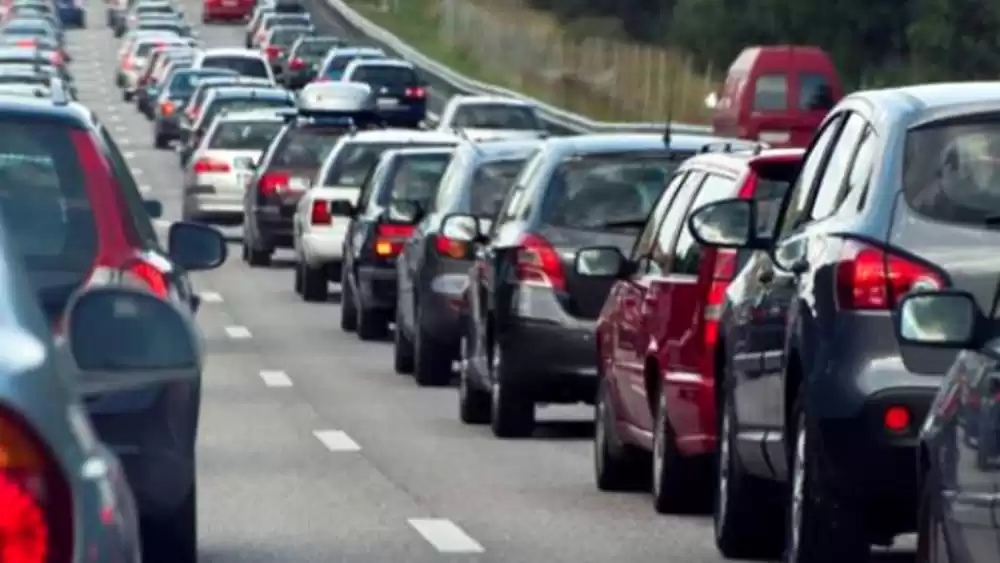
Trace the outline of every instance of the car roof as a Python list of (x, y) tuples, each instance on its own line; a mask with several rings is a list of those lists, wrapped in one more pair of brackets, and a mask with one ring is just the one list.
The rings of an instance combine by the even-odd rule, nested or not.
[(436, 146), (429, 147), (407, 147), (386, 151), (386, 153), (391, 153), (398, 156), (414, 156), (427, 155), (452, 154), (456, 152), (456, 147)]
[(458, 143), (460, 139), (454, 134), (446, 132), (403, 129), (383, 129), (379, 130), (372, 130), (360, 131), (351, 136), (351, 140), (355, 142), (364, 143), (409, 142), (416, 143)]
[(350, 55), (361, 53), (375, 53), (386, 54), (383, 49), (376, 47), (352, 46), (347, 46), (343, 47), (337, 47), (331, 50), (331, 55), (335, 56)]
[(479, 142), (465, 140), (459, 144), (456, 150), (456, 154), (470, 155), (473, 159), (486, 161), (525, 158), (541, 148), (545, 142), (541, 139), (514, 139), (510, 140), (503, 140)]
[(408, 61), (400, 59), (386, 58), (382, 59), (359, 59), (352, 61), (351, 65), (354, 67), (363, 66), (376, 66), (396, 68), (414, 69), (414, 65)]
[[(561, 153), (591, 153), (639, 151), (665, 149), (663, 135), (659, 134), (635, 133), (603, 133), (561, 137), (550, 137), (545, 142), (546, 149)], [(730, 141), (736, 144), (745, 144), (753, 147), (753, 142), (736, 139), (725, 139), (706, 135), (672, 134), (670, 141), (671, 150), (683, 152), (696, 152), (706, 145), (712, 143)]]
[(293, 99), (293, 96), (287, 91), (277, 87), (269, 87), (237, 85), (231, 86), (223, 86), (214, 89), (213, 94), (216, 98), (223, 98), (232, 97), (236, 98), (249, 97), (257, 97), (274, 99), (285, 98)]
[(8, 97), (0, 96), (0, 119), (5, 116), (24, 117), (42, 117), (64, 122), (68, 125), (87, 128), (92, 119), (92, 112), (84, 106), (78, 103), (69, 101), (63, 103), (54, 101), (48, 98)]
[(759, 159), (794, 160), (801, 159), (805, 151), (801, 148), (790, 148), (772, 149), (768, 148), (757, 150), (750, 149), (744, 150), (730, 150), (710, 151), (698, 154), (688, 159), (681, 165), (680, 169), (695, 168), (708, 168), (724, 170), (737, 174), (743, 173), (752, 161)]
[(262, 109), (242, 110), (222, 115), (217, 118), (219, 121), (234, 122), (246, 121), (263, 122), (284, 122), (285, 120), (283, 115), (278, 108), (272, 108), (270, 109)]
[(517, 106), (521, 107), (534, 108), (535, 104), (526, 100), (502, 96), (490, 95), (473, 95), (459, 94), (452, 97), (449, 101), (459, 105), (463, 105), (468, 104), (472, 105), (477, 104), (495, 104)]
[(224, 47), (222, 48), (211, 48), (202, 50), (201, 55), (202, 59), (213, 57), (242, 57), (258, 59), (263, 59), (264, 57), (259, 51), (243, 48)]
[(926, 84), (857, 92), (846, 97), (841, 103), (864, 98), (868, 104), (878, 106), (883, 111), (896, 117), (902, 117), (911, 126), (917, 126), (927, 122), (985, 112), (1000, 112), (1000, 82), (982, 82), (954, 82)]

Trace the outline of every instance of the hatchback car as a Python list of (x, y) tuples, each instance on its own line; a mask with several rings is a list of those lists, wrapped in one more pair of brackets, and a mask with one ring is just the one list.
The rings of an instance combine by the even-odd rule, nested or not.
[(320, 65), (332, 49), (347, 45), (343, 39), (336, 37), (307, 35), (300, 38), (289, 47), (286, 61), (278, 78), (279, 82), (286, 88), (295, 90), (300, 89), (313, 80), (317, 75)]
[(195, 92), (199, 83), (206, 78), (223, 77), (238, 77), (235, 71), (223, 69), (197, 69), (183, 68), (171, 73), (165, 80), (154, 105), (154, 112), (153, 143), (156, 148), (166, 148), (170, 142), (178, 139), (180, 135), (180, 115), (184, 107)]
[(275, 80), (269, 64), (266, 59), (260, 52), (248, 49), (230, 48), (214, 48), (201, 51), (193, 64), (192, 68), (220, 68), (234, 70), (242, 76), (265, 79), (274, 84)]
[(528, 137), (544, 136), (547, 132), (545, 127), (538, 115), (534, 104), (527, 101), (496, 96), (457, 95), (450, 98), (439, 116), (438, 129), (443, 130), (461, 129), (480, 136), (493, 132), (506, 138), (519, 134)]
[(294, 43), (303, 36), (311, 35), (316, 29), (310, 25), (280, 25), (271, 29), (261, 45), (261, 49), (269, 61), (276, 77), (280, 77), (284, 70), (285, 64), (288, 58), (289, 50)]
[(427, 117), (427, 91), (426, 86), (419, 77), (414, 66), (407, 61), (391, 59), (356, 59), (347, 66), (340, 80), (344, 82), (357, 82), (367, 84), (371, 87), (376, 96), (377, 111), (387, 123), (397, 126), (410, 127), (419, 127)]

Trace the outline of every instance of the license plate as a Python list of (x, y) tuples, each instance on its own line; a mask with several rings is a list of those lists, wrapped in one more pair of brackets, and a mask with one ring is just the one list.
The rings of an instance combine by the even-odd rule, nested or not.
[(392, 98), (379, 98), (377, 101), (377, 105), (382, 108), (397, 107), (400, 103), (398, 99)]
[(790, 139), (790, 133), (778, 131), (761, 131), (758, 136), (758, 140), (766, 143), (775, 144), (780, 144), (787, 143)]

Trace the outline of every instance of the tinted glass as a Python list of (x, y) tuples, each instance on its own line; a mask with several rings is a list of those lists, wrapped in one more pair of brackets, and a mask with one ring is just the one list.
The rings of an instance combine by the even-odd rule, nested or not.
[(603, 230), (612, 229), (639, 233), (650, 210), (657, 200), (680, 161), (664, 156), (660, 157), (602, 157), (573, 160), (561, 164), (551, 178), (545, 194), (542, 217), (545, 223), (554, 226), (581, 229)]
[(171, 93), (180, 96), (190, 96), (195, 90), (199, 82), (207, 76), (214, 76), (218, 74), (204, 73), (197, 71), (181, 71), (173, 74), (168, 89)]
[(930, 125), (910, 132), (907, 137), (904, 160), (903, 184), (905, 197), (912, 208), (923, 215), (945, 222), (982, 225), (1000, 218), (1000, 114), (970, 116), (960, 121)]
[(0, 73), (0, 84), (16, 84), (39, 85), (49, 85), (51, 81), (51, 77), (46, 75), (34, 74), (10, 74)]
[(295, 1), (281, 0), (275, 4), (274, 8), (275, 12), (282, 13), (304, 13), (307, 11), (305, 7), (301, 2)]
[(378, 196), (378, 205), (386, 205), (393, 200), (408, 200), (420, 203), (423, 208), (427, 208), (436, 195), (441, 179), (450, 160), (451, 155), (407, 155), (399, 158), (391, 176), (387, 179), (390, 189), (381, 191)]
[[(329, 168), (324, 184), (328, 186), (348, 186), (359, 187), (369, 172), (386, 150), (414, 146), (403, 143), (346, 143), (338, 153), (336, 159)], [(420, 147), (449, 146), (443, 145), (421, 144)]]
[(522, 159), (486, 163), (478, 168), (473, 175), (470, 194), (470, 213), (480, 217), (491, 218), (497, 215), (503, 202), (526, 161)]
[(162, 42), (144, 42), (138, 44), (134, 52), (135, 57), (143, 58), (148, 57), (151, 55), (154, 48), (161, 47), (168, 43), (160, 41)]
[(224, 122), (219, 124), (208, 144), (208, 148), (224, 150), (266, 150), (272, 141), (284, 126), (283, 122), (263, 121), (258, 122), (244, 121), (237, 122)]
[(453, 117), (455, 126), (465, 128), (498, 129), (529, 130), (541, 130), (542, 128), (533, 109), (525, 107), (500, 104), (469, 105), (460, 106)]
[(204, 59), (202, 66), (206, 68), (220, 68), (233, 70), (241, 75), (262, 78), (270, 78), (267, 65), (264, 61), (256, 57), (226, 56), (211, 56)]
[(342, 44), (339, 40), (314, 40), (312, 41), (306, 41), (300, 44), (296, 52), (300, 57), (307, 58), (316, 58), (324, 56), (328, 53), (330, 49), (334, 48)]
[(338, 55), (332, 58), (327, 68), (327, 72), (332, 71), (342, 72), (353, 60), (360, 59), (378, 59), (385, 58), (384, 55), (378, 55), (369, 53), (360, 55), (356, 54), (350, 54)]
[(337, 142), (350, 129), (345, 127), (306, 126), (292, 129), (282, 137), (279, 146), (275, 148), (275, 152), (271, 166), (278, 168), (301, 170), (305, 169), (316, 170), (322, 165), (326, 158)]
[(39, 27), (31, 26), (27, 27), (4, 28), (2, 32), (6, 35), (27, 36), (41, 36), (43, 37), (48, 35), (50, 31), (47, 27)]
[(826, 76), (820, 74), (806, 73), (798, 74), (799, 87), (798, 106), (800, 110), (807, 111), (825, 111), (830, 109), (834, 106), (833, 91), (831, 85)]
[(157, 21), (148, 21), (141, 24), (138, 29), (150, 31), (172, 31), (176, 32), (180, 30), (180, 26), (176, 23), (165, 20), (159, 20)]
[(290, 46), (299, 38), (303, 35), (311, 32), (308, 28), (284, 28), (282, 29), (278, 29), (270, 36), (270, 45)]
[[(671, 265), (671, 272), (689, 275), (697, 275), (702, 254), (702, 248), (694, 239), (689, 229), (682, 225), (674, 250), (674, 259)], [(736, 195), (735, 180), (713, 174), (709, 174), (703, 183), (690, 207), (689, 212), (706, 204)]]
[(309, 25), (311, 22), (310, 17), (306, 14), (298, 14), (300, 13), (290, 14), (286, 13), (273, 15), (264, 22), (264, 26), (266, 29), (270, 29), (279, 25)]
[(786, 74), (767, 74), (759, 76), (756, 80), (754, 91), (754, 102), (753, 106), (754, 110), (763, 111), (783, 111), (787, 109), (788, 89), (788, 82)]
[(230, 112), (253, 109), (268, 108), (294, 107), (292, 101), (288, 99), (241, 98), (233, 98), (231, 99), (215, 100), (206, 110), (202, 118), (202, 123), (209, 124), (221, 111), (225, 110)]
[(374, 86), (401, 87), (417, 84), (418, 80), (416, 74), (412, 69), (399, 67), (377, 66), (362, 66), (354, 70), (351, 76), (351, 80), (357, 82), (363, 82)]
[(136, 9), (136, 14), (159, 13), (173, 13), (174, 11), (170, 5), (164, 4), (162, 5), (147, 5), (141, 6)]

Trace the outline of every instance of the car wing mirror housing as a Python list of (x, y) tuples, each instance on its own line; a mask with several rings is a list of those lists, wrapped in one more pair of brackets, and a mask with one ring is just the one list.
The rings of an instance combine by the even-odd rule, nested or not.
[(331, 215), (346, 217), (355, 217), (357, 211), (353, 202), (345, 199), (338, 199), (330, 202), (329, 207)]
[(717, 248), (740, 249), (762, 249), (771, 247), (770, 237), (757, 236), (757, 208), (754, 200), (736, 198), (722, 200), (704, 205), (693, 211), (689, 217), (687, 226), (695, 240), (703, 245)]
[(973, 296), (968, 292), (948, 289), (938, 290), (923, 290), (917, 289), (904, 297), (900, 303), (894, 316), (895, 332), (901, 343), (934, 348), (957, 350), (971, 350), (980, 349), (989, 337), (989, 322), (982, 312)]
[(171, 225), (168, 235), (168, 252), (171, 259), (182, 268), (189, 271), (208, 270), (217, 268), (226, 261), (228, 254), (228, 248), (224, 237), (220, 232), (208, 226), (195, 223), (181, 222), (176, 222)]
[(191, 316), (167, 301), (147, 291), (118, 287), (101, 287), (84, 292), (72, 303), (68, 313), (67, 342), (78, 373), (78, 387), (84, 396), (139, 389), (153, 385), (178, 381), (190, 381), (200, 377), (202, 366), (201, 346)]
[(485, 227), (489, 224), (488, 220), (481, 219), (469, 214), (459, 213), (453, 213), (447, 215), (442, 219), (440, 231), (443, 236), (451, 240), (468, 243), (478, 243), (480, 244), (488, 242), (489, 238), (485, 232)]
[(635, 270), (632, 264), (617, 247), (607, 246), (581, 248), (576, 254), (574, 261), (574, 269), (577, 274), (583, 277), (596, 278), (625, 278), (633, 274)]

